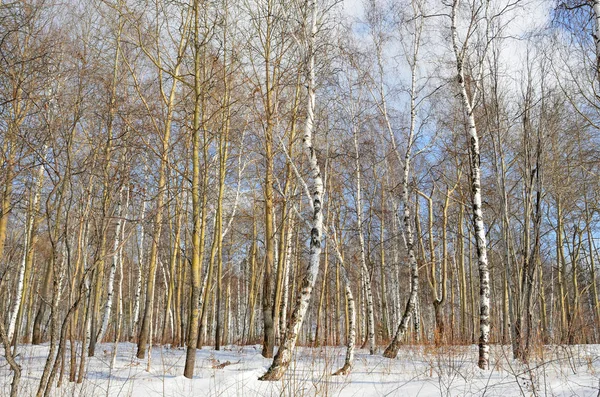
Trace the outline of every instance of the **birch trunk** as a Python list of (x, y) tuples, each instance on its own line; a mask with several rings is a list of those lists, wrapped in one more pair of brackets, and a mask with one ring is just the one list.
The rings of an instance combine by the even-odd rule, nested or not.
[[(36, 239), (34, 235), (37, 223), (36, 219), (39, 208), (40, 196), (44, 178), (44, 163), (40, 164), (36, 178), (36, 186), (32, 202), (30, 205), (30, 213), (28, 217), (25, 234), (25, 240), (23, 256), (18, 275), (16, 297), (10, 316), (9, 325), (7, 332), (8, 339), (12, 340), (14, 335), (19, 314), (22, 310), (22, 305), (24, 294), (24, 288), (26, 277), (30, 271), (33, 252), (33, 247), (35, 243)], [(46, 162), (46, 146), (41, 150), (44, 154), (43, 162)]]
[(333, 243), (341, 276), (343, 280), (346, 299), (348, 317), (347, 340), (347, 346), (345, 360), (343, 367), (336, 371), (333, 375), (348, 375), (352, 369), (354, 358), (354, 354), (356, 334), (356, 315), (355, 304), (350, 281), (345, 268), (343, 257), (340, 252), (338, 243), (334, 231), (333, 236)]
[(381, 293), (382, 327), (382, 339), (386, 342), (389, 338), (389, 313), (387, 296), (386, 279), (385, 270), (386, 272), (385, 237), (385, 189), (383, 186), (384, 181), (382, 179), (381, 198), (380, 233), (380, 238), (379, 242), (380, 246), (380, 285)]
[(401, 319), (396, 331), (394, 337), (384, 352), (384, 357), (393, 358), (397, 356), (402, 340), (408, 329), (409, 321), (416, 311), (419, 281), (418, 270), (418, 265), (415, 253), (413, 232), (410, 222), (411, 215), (408, 203), (409, 198), (408, 195), (409, 188), (408, 183), (410, 172), (410, 148), (412, 145), (412, 133), (409, 139), (408, 147), (404, 162), (403, 189), (402, 199), (404, 208), (403, 211), (403, 217), (405, 241), (405, 247), (408, 254), (411, 281), (410, 282), (410, 294)]
[(227, 88), (223, 105), (224, 109), (224, 131), (220, 134), (219, 141), (219, 159), (220, 163), (219, 170), (219, 184), (218, 199), (216, 219), (215, 238), (217, 238), (217, 279), (216, 304), (215, 350), (220, 350), (222, 337), (222, 316), (221, 312), (222, 300), (223, 259), (223, 221), (222, 217), (223, 209), (223, 201), (225, 193), (225, 180), (227, 172), (228, 145), (229, 125), (229, 112), (228, 93)]
[[(513, 349), (513, 357), (518, 351), (515, 324), (513, 309), (514, 309), (513, 302), (514, 297), (510, 290), (514, 291), (512, 283), (511, 247), (510, 245), (511, 229), (509, 204), (506, 179), (506, 165), (501, 136), (498, 128), (497, 141), (492, 134), (492, 139), (494, 154), (494, 166), (497, 177), (497, 183), (501, 190), (502, 198), (502, 227), (503, 257), (505, 264), (503, 294), (503, 342), (511, 341)], [(496, 90), (493, 95), (497, 95)], [(500, 101), (496, 99), (497, 104)]]
[(600, 82), (600, 0), (593, 0), (593, 17), (595, 21), (594, 30), (595, 35), (593, 35), (595, 43), (596, 51), (596, 72), (598, 81)]
[[(137, 272), (136, 276), (133, 314), (132, 318), (133, 322), (131, 329), (130, 340), (133, 340), (135, 335), (137, 335), (137, 330), (139, 322), (140, 304), (142, 288), (142, 280), (143, 266), (145, 258), (145, 248), (144, 244), (145, 240), (145, 231), (143, 222), (146, 215), (146, 208), (147, 204), (145, 199), (142, 197), (142, 205), (140, 217), (141, 221), (140, 228), (140, 233), (138, 251)], [(144, 173), (147, 174), (147, 163), (145, 166)]]
[(281, 295), (282, 293), (281, 301), (279, 319), (279, 327), (281, 335), (284, 335), (286, 331), (287, 321), (289, 286), (289, 282), (292, 254), (292, 239), (294, 227), (294, 216), (290, 211), (288, 223), (288, 230), (286, 236), (286, 248), (283, 273), (282, 288)]
[(123, 307), (123, 293), (122, 289), (123, 279), (123, 269), (122, 252), (122, 248), (119, 248), (119, 262), (118, 260), (119, 271), (117, 305), (117, 317), (116, 332), (110, 366), (110, 371), (115, 367), (118, 348), (120, 338), (121, 334), (122, 325)]
[[(177, 331), (176, 330), (178, 321), (176, 321), (178, 310), (178, 306), (176, 303), (173, 311), (173, 297), (175, 293), (175, 282), (176, 276), (179, 272), (177, 270), (177, 262), (180, 255), (178, 253), (181, 241), (181, 229), (183, 212), (181, 206), (179, 195), (176, 194), (174, 207), (176, 219), (174, 229), (175, 235), (170, 258), (169, 271), (170, 275), (165, 306), (165, 316), (163, 326), (163, 330), (162, 339), (163, 343), (167, 342), (166, 332), (167, 326), (167, 321), (169, 321), (171, 334), (170, 337), (171, 345), (176, 345), (179, 339), (176, 335)], [(168, 315), (169, 320), (166, 319)]]
[[(278, 339), (280, 341), (285, 333), (285, 328), (287, 319), (287, 297), (289, 281), (289, 262), (291, 259), (288, 255), (288, 249), (291, 257), (291, 235), (293, 219), (292, 212), (289, 207), (288, 198), (291, 188), (295, 194), (295, 188), (292, 189), (292, 171), (293, 166), (291, 163), (293, 156), (294, 146), (297, 130), (297, 123), (301, 89), (301, 73), (297, 74), (294, 100), (292, 110), (292, 115), (286, 160), (285, 173), (285, 179), (283, 191), (283, 196), (287, 199), (281, 204), (282, 224), (279, 239), (277, 270), (277, 274), (274, 293), (275, 299), (274, 321), (279, 323), (278, 328)], [(287, 232), (285, 225), (286, 221), (288, 225)], [(285, 309), (283, 304), (285, 299)], [(286, 316), (282, 319), (282, 315)]]
[(452, 44), (456, 60), (457, 76), (463, 107), (468, 120), (468, 130), (471, 177), (472, 206), (474, 231), (476, 239), (476, 247), (479, 271), (480, 293), (479, 321), (480, 325), (479, 348), (479, 357), (478, 364), (480, 368), (485, 370), (489, 369), (489, 345), (490, 323), (490, 284), (487, 255), (487, 245), (482, 208), (479, 141), (472, 104), (466, 86), (464, 74), (465, 46), (459, 50), (457, 27), (457, 11), (460, 0), (454, 0), (451, 13), (451, 22)]
[[(414, 141), (417, 111), (416, 97), (417, 93), (416, 70), (418, 59), (418, 54), (422, 25), (418, 25), (414, 39), (413, 46), (413, 52), (411, 61), (411, 85), (410, 108), (410, 126), (406, 150), (403, 162), (401, 160), (391, 128), (389, 128), (390, 138), (392, 139), (394, 150), (401, 164), (403, 163), (402, 191), (401, 203), (403, 206), (403, 239), (408, 258), (410, 269), (410, 293), (402, 317), (392, 340), (385, 350), (383, 355), (388, 358), (394, 358), (397, 356), (401, 342), (408, 329), (410, 319), (414, 316), (417, 311), (417, 305), (419, 281), (418, 265), (415, 253), (414, 238), (411, 223), (411, 214), (409, 206), (409, 184), (412, 148)], [(417, 317), (414, 325), (418, 328), (420, 324)]]
[(316, 149), (313, 145), (313, 138), (315, 103), (315, 40), (317, 32), (317, 4), (315, 0), (307, 0), (305, 4), (309, 7), (310, 17), (310, 30), (307, 34), (306, 73), (307, 99), (307, 115), (303, 140), (304, 146), (308, 155), (311, 176), (313, 184), (312, 195), (312, 229), (310, 235), (310, 261), (286, 331), (285, 336), (270, 368), (259, 380), (280, 380), (290, 364), (296, 343), (313, 290), (318, 272), (321, 252), (321, 243), (323, 231), (323, 221), (322, 204), (324, 187), (317, 156)]
[(561, 335), (560, 342), (564, 342), (568, 327), (567, 309), (568, 293), (566, 286), (566, 262), (564, 257), (563, 244), (563, 231), (562, 222), (563, 218), (562, 211), (562, 201), (559, 195), (556, 199), (556, 209), (557, 213), (556, 217), (557, 221), (556, 236), (556, 251), (558, 286), (559, 303), (561, 324)]
[[(188, 326), (187, 348), (184, 372), (184, 376), (190, 380), (193, 376), (195, 363), (198, 333), (198, 329), (201, 274), (201, 268), (204, 257), (204, 240), (206, 227), (206, 204), (207, 198), (206, 189), (208, 172), (204, 171), (204, 194), (200, 198), (200, 150), (203, 150), (205, 161), (207, 157), (207, 133), (205, 129), (204, 116), (206, 112), (204, 108), (204, 86), (201, 78), (204, 74), (203, 65), (206, 49), (203, 43), (203, 36), (200, 24), (207, 15), (202, 15), (201, 4), (200, 0), (194, 0), (193, 5), (193, 28), (192, 35), (194, 43), (194, 90), (195, 98), (194, 102), (192, 148), (193, 152), (192, 159), (192, 214), (193, 220), (190, 308)], [(203, 134), (204, 142), (200, 141)]]
[[(81, 345), (80, 361), (77, 379), (76, 383), (81, 384), (83, 381), (86, 357), (91, 337), (91, 317), (90, 313), (91, 299), (91, 287), (90, 276), (88, 276), (89, 269), (88, 264), (88, 254), (87, 250), (88, 246), (87, 241), (89, 230), (89, 214), (92, 206), (93, 194), (88, 194), (89, 198), (86, 205), (85, 218), (85, 224), (83, 230), (83, 236), (81, 242), (80, 250), (82, 250), (83, 270), (84, 278), (83, 282), (84, 286), (84, 298), (87, 303), (84, 308), (83, 335), (83, 339)], [(93, 184), (90, 183), (90, 188), (89, 192), (91, 193)]]
[(369, 345), (370, 354), (374, 356), (376, 348), (375, 338), (374, 319), (373, 298), (370, 273), (366, 263), (365, 242), (363, 231), (362, 202), (361, 174), (359, 157), (358, 134), (356, 126), (353, 126), (353, 138), (355, 153), (356, 202), (357, 222), (361, 267), (361, 278), (365, 289), (366, 311), (366, 328)]
[(249, 316), (248, 327), (248, 337), (245, 343), (253, 341), (255, 336), (254, 332), (255, 314), (255, 308), (257, 300), (257, 286), (258, 272), (256, 260), (257, 248), (257, 229), (256, 220), (253, 213), (252, 225), (253, 223), (252, 240), (249, 255), (249, 260), (250, 264), (249, 269), (249, 273), (250, 279), (248, 288), (249, 292), (248, 303)]
[(265, 276), (263, 280), (262, 306), (263, 312), (263, 344), (262, 355), (266, 358), (273, 357), (275, 340), (274, 307), (274, 283), (272, 279), (272, 275), (275, 262), (275, 244), (273, 186), (274, 178), (273, 174), (274, 170), (273, 135), (276, 122), (275, 118), (277, 110), (276, 90), (278, 74), (277, 60), (273, 59), (274, 51), (272, 47), (272, 39), (274, 32), (275, 16), (274, 11), (275, 1), (267, 1), (265, 36), (262, 51), (264, 58), (264, 97), (263, 104), (265, 115), (265, 149), (264, 154), (265, 166), (264, 189), (264, 219), (265, 225), (264, 229), (265, 253)]
[(113, 246), (113, 256), (109, 276), (107, 291), (107, 300), (105, 305), (101, 327), (98, 333), (97, 341), (101, 342), (107, 329), (112, 309), (113, 302), (114, 282), (120, 258), (119, 256), (121, 241), (121, 237), (123, 225), (122, 196), (125, 185), (120, 189), (116, 212), (117, 222), (115, 229), (115, 234)]
[[(60, 328), (59, 326), (58, 309), (62, 294), (62, 287), (66, 257), (66, 245), (63, 249), (63, 258), (59, 263), (58, 258), (58, 248), (60, 245), (58, 238), (58, 227), (61, 223), (57, 220), (53, 233), (51, 245), (53, 250), (50, 262), (53, 275), (52, 280), (52, 292), (50, 302), (50, 337), (49, 350), (41, 377), (37, 392), (35, 397), (48, 396), (50, 391), (53, 378), (51, 377), (55, 372), (53, 369), (55, 362), (60, 358), (60, 348), (62, 344), (57, 345)], [(62, 211), (63, 197), (63, 191), (61, 191), (58, 206), (54, 209), (60, 212)], [(68, 317), (64, 324), (67, 325)], [(59, 349), (58, 355), (57, 348)]]

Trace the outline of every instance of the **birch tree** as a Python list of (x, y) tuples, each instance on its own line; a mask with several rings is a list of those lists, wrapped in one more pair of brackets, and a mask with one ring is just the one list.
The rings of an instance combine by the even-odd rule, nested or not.
[(315, 90), (315, 62), (317, 53), (316, 42), (318, 31), (318, 5), (315, 0), (306, 0), (302, 6), (306, 24), (304, 35), (297, 43), (303, 46), (302, 53), (304, 58), (305, 82), (307, 88), (306, 97), (306, 117), (303, 135), (303, 144), (308, 157), (312, 184), (311, 194), (312, 226), (309, 237), (310, 245), (310, 257), (306, 273), (302, 281), (301, 289), (296, 301), (283, 339), (271, 365), (266, 373), (258, 379), (263, 380), (274, 381), (282, 378), (292, 360), (292, 356), (316, 280), (319, 268), (323, 230), (323, 215), (322, 211), (323, 199), (323, 181), (314, 141), (314, 124), (316, 95)]
[(334, 246), (333, 246), (337, 259), (337, 263), (340, 269), (341, 277), (343, 281), (348, 313), (347, 345), (344, 364), (343, 367), (336, 371), (333, 375), (348, 375), (353, 367), (356, 331), (356, 314), (355, 303), (350, 281), (345, 267), (343, 257), (340, 251), (335, 230), (332, 230), (331, 236)]
[[(479, 138), (477, 130), (474, 109), (476, 91), (470, 95), (467, 89), (465, 75), (465, 65), (468, 61), (467, 55), (469, 48), (469, 36), (463, 39), (459, 39), (457, 24), (460, 5), (460, 0), (454, 0), (451, 9), (451, 32), (452, 46), (456, 61), (457, 81), (463, 108), (467, 121), (467, 129), (469, 148), (473, 224), (475, 236), (479, 271), (480, 296), (479, 317), (480, 332), (479, 341), (479, 357), (478, 364), (481, 369), (489, 369), (490, 308), (490, 284), (487, 253), (487, 241), (483, 216), (481, 189), (481, 176)], [(480, 63), (475, 82), (481, 78), (483, 63)], [(484, 11), (488, 13), (488, 7), (483, 4)], [(475, 24), (477, 19), (473, 18), (470, 23)]]
[[(206, 58), (207, 44), (213, 31), (208, 15), (207, 5), (203, 4), (200, 0), (194, 0), (192, 9), (191, 34), (191, 43), (193, 47), (193, 89), (194, 101), (192, 133), (192, 206), (192, 220), (193, 224), (192, 235), (191, 287), (186, 356), (184, 372), (184, 376), (191, 379), (193, 376), (199, 331), (198, 327), (200, 315), (199, 310), (201, 295), (201, 269), (204, 257), (204, 239), (206, 227), (207, 209), (207, 195), (205, 191), (201, 197), (200, 186), (200, 175), (201, 171), (200, 152), (204, 153), (204, 159), (207, 159), (208, 146), (206, 141), (207, 137), (207, 126), (205, 122), (205, 79), (206, 70), (203, 62)], [(208, 175), (205, 169), (203, 183), (206, 191)]]
[[(423, 25), (423, 16), (419, 11), (421, 4), (413, 0), (411, 4), (414, 15), (421, 15), (414, 19), (414, 24), (413, 40), (410, 47), (411, 51), (406, 56), (411, 69), (410, 110), (410, 123), (404, 156), (401, 155), (390, 123), (382, 84), (380, 84), (380, 101), (379, 110), (386, 121), (387, 129), (389, 134), (393, 152), (402, 168), (401, 184), (402, 190), (400, 201), (402, 208), (402, 214), (397, 214), (403, 225), (403, 233), (402, 238), (407, 255), (410, 269), (410, 293), (402, 316), (392, 340), (385, 350), (383, 356), (394, 359), (398, 353), (402, 340), (408, 329), (409, 322), (416, 312), (417, 306), (419, 280), (418, 265), (415, 252), (415, 244), (411, 220), (411, 213), (409, 199), (409, 186), (411, 174), (411, 165), (417, 122), (417, 109), (418, 105), (417, 98), (417, 69), (421, 36)], [(382, 76), (382, 67), (380, 55), (378, 55), (379, 69)]]

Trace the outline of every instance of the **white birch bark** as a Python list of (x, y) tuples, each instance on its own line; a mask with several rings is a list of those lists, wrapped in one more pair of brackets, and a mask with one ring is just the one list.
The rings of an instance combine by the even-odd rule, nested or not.
[(9, 325), (7, 333), (8, 337), (8, 340), (12, 340), (16, 325), (18, 312), (21, 305), (23, 294), (24, 281), (26, 262), (27, 256), (30, 249), (30, 238), (33, 230), (33, 216), (31, 213), (28, 219), (25, 234), (24, 249), (19, 271), (17, 282), (17, 288), (14, 301), (9, 320)]
[(26, 229), (25, 233), (24, 250), (19, 270), (15, 300), (10, 316), (9, 325), (7, 332), (8, 339), (12, 341), (15, 330), (17, 319), (23, 298), (24, 279), (28, 256), (32, 254), (32, 245), (35, 221), (36, 214), (39, 209), (40, 196), (44, 177), (44, 168), (43, 164), (46, 160), (46, 155), (47, 147), (45, 144), (42, 150), (44, 154), (43, 162), (39, 166), (36, 178), (36, 184), (35, 191), (31, 205), (31, 212), (28, 217)]
[[(133, 319), (132, 317), (133, 323), (131, 329), (130, 340), (133, 340), (135, 335), (137, 335), (137, 330), (139, 322), (140, 304), (142, 285), (142, 275), (145, 252), (144, 243), (145, 235), (143, 223), (146, 215), (146, 201), (142, 197), (141, 220), (138, 253), (138, 258), (136, 280), (136, 286), (134, 298)], [(144, 170), (144, 174), (147, 175), (148, 167), (146, 163)]]
[(310, 258), (308, 267), (301, 286), (301, 290), (295, 304), (284, 338), (270, 368), (259, 380), (280, 380), (290, 364), (298, 336), (308, 307), (319, 269), (323, 228), (323, 222), (322, 205), (324, 186), (315, 148), (313, 144), (313, 137), (315, 102), (315, 40), (317, 32), (317, 7), (316, 0), (308, 0), (304, 3), (308, 6), (310, 14), (310, 23), (306, 43), (306, 62), (307, 112), (303, 142), (308, 155), (310, 171), (313, 184), (311, 199), (313, 213), (312, 222), (312, 228), (310, 234)]
[(464, 73), (464, 66), (466, 43), (459, 50), (459, 42), (457, 28), (457, 13), (460, 0), (454, 0), (451, 12), (451, 23), (452, 45), (456, 60), (457, 76), (462, 104), (467, 117), (471, 176), (472, 204), (474, 231), (476, 239), (476, 250), (478, 262), (480, 287), (480, 298), (479, 317), (480, 325), (479, 348), (479, 357), (478, 364), (481, 369), (489, 369), (490, 300), (489, 272), (486, 249), (487, 245), (482, 208), (481, 187), (479, 142), (472, 103), (466, 88)]
[(600, 0), (593, 0), (593, 10), (595, 23), (594, 30), (594, 38), (596, 50), (596, 63), (595, 67), (596, 67), (597, 78), (600, 83)]
[[(401, 342), (408, 329), (409, 322), (411, 317), (415, 316), (415, 330), (418, 338), (420, 325), (417, 310), (418, 288), (419, 284), (418, 267), (417, 261), (414, 249), (414, 238), (411, 223), (411, 212), (409, 206), (409, 185), (412, 149), (414, 142), (417, 113), (416, 115), (417, 105), (416, 101), (417, 93), (417, 67), (422, 26), (422, 20), (415, 30), (413, 45), (413, 52), (412, 57), (409, 61), (411, 68), (410, 118), (410, 126), (406, 150), (403, 163), (402, 192), (401, 204), (403, 205), (403, 215), (402, 219), (404, 230), (402, 236), (408, 257), (410, 269), (410, 294), (403, 314), (393, 339), (384, 352), (384, 357), (393, 358), (397, 357)], [(395, 138), (390, 129), (390, 137), (394, 143)], [(399, 151), (395, 149), (396, 155), (400, 159)], [(416, 15), (418, 10), (414, 10)], [(398, 147), (394, 144), (394, 148)]]
[(359, 156), (358, 133), (356, 126), (353, 126), (353, 137), (355, 152), (355, 157), (356, 197), (357, 224), (358, 232), (361, 266), (361, 278), (365, 289), (366, 307), (366, 321), (367, 337), (369, 344), (370, 355), (375, 354), (376, 347), (375, 340), (373, 299), (370, 273), (366, 263), (365, 246), (362, 216), (362, 198), (361, 177)]
[(89, 194), (86, 206), (86, 217), (81, 246), (78, 248), (82, 250), (83, 265), (84, 271), (85, 301), (87, 304), (85, 307), (84, 322), (83, 326), (84, 330), (84, 335), (81, 348), (79, 371), (77, 382), (82, 384), (84, 375), (86, 357), (91, 340), (91, 283), (90, 278), (88, 275), (89, 270), (88, 255), (88, 242), (87, 240), (89, 232), (89, 219), (87, 216), (91, 207), (93, 194)]
[(101, 342), (107, 329), (112, 309), (114, 289), (114, 284), (116, 272), (119, 265), (119, 254), (121, 242), (121, 230), (123, 226), (122, 205), (122, 198), (124, 186), (120, 189), (116, 212), (117, 220), (115, 228), (115, 234), (113, 246), (113, 255), (107, 288), (107, 300), (104, 309), (103, 317), (100, 330), (98, 331), (97, 341)]
[[(400, 287), (400, 279), (399, 275), (401, 266), (400, 267), (399, 250), (399, 243), (393, 245), (394, 265), (393, 267), (394, 273), (392, 278), (394, 294), (393, 293), (394, 301), (394, 325), (400, 321), (401, 317), (402, 310), (401, 306)], [(398, 216), (392, 217), (393, 231), (396, 236), (400, 235), (399, 231)], [(394, 215), (399, 213), (399, 209), (395, 202), (393, 206), (394, 207), (393, 211)]]
[(348, 312), (348, 329), (347, 346), (344, 365), (332, 375), (345, 375), (349, 374), (353, 366), (356, 334), (356, 313), (354, 297), (351, 289), (351, 285), (345, 267), (342, 255), (340, 251), (335, 232), (334, 230), (332, 234), (333, 243), (341, 276), (344, 284), (344, 287)]
[(409, 135), (408, 148), (405, 156), (403, 181), (402, 185), (403, 189), (402, 199), (404, 207), (403, 211), (404, 233), (405, 238), (404, 240), (409, 262), (410, 270), (410, 294), (403, 314), (393, 339), (384, 352), (384, 357), (393, 358), (397, 357), (401, 342), (408, 329), (409, 322), (411, 318), (416, 312), (418, 293), (418, 266), (414, 250), (414, 238), (411, 223), (410, 224), (411, 213), (408, 204), (408, 190), (409, 192), (408, 180), (410, 173), (410, 157), (413, 134), (412, 136), (413, 127), (411, 127), (411, 132)]
[[(117, 300), (118, 304), (117, 309), (117, 319), (116, 334), (113, 349), (110, 367), (111, 371), (115, 367), (118, 348), (121, 333), (123, 312), (123, 293), (122, 289), (123, 281), (123, 249), (122, 244), (118, 250), (118, 267), (119, 274), (118, 295)], [(126, 207), (126, 213), (125, 218), (127, 218), (127, 209), (129, 206), (129, 191), (128, 189), (125, 209)], [(121, 228), (121, 241), (124, 241), (124, 236), (125, 224)]]
[[(238, 155), (237, 174), (237, 181), (236, 192), (233, 205), (229, 219), (225, 228), (222, 233), (222, 239), (224, 239), (228, 233), (235, 218), (235, 217), (239, 203), (240, 193), (244, 171), (246, 169), (247, 163), (242, 163), (242, 154), (241, 151)], [(246, 130), (244, 129), (240, 138), (240, 147), (243, 147), (245, 139)]]
[[(206, 265), (206, 270), (203, 277), (199, 297), (198, 304), (199, 312), (202, 313), (206, 310), (204, 299), (206, 292), (208, 284), (212, 271), (210, 261), (214, 261), (214, 255), (216, 254), (216, 250), (214, 247), (211, 251), (211, 257), (212, 257)], [(207, 321), (208, 315), (203, 314), (200, 317), (201, 324), (200, 325), (199, 341), (205, 341), (207, 336)], [(217, 219), (216, 213), (214, 214), (212, 227), (213, 231), (216, 230), (216, 217)], [(198, 342), (198, 348), (203, 347)], [(201, 267), (205, 266), (201, 262)], [(210, 304), (206, 301), (206, 305)], [(216, 239), (216, 236), (212, 237)]]
[(290, 212), (289, 216), (287, 233), (286, 238), (286, 250), (284, 264), (284, 271), (282, 291), (282, 299), (279, 318), (279, 327), (281, 335), (284, 335), (286, 331), (287, 319), (287, 312), (289, 288), (289, 281), (291, 264), (293, 243), (294, 217), (293, 213)]

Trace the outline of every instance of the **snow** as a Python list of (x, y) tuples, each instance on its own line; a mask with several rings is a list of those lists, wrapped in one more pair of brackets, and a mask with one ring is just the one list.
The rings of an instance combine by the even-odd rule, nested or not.
[[(357, 350), (354, 369), (349, 376), (331, 376), (343, 363), (345, 350), (339, 347), (297, 348), (294, 361), (283, 380), (278, 382), (260, 382), (257, 378), (265, 372), (272, 360), (260, 356), (260, 346), (229, 346), (219, 352), (206, 347), (198, 351), (194, 380), (188, 380), (182, 376), (186, 350), (153, 347), (151, 370), (146, 372), (147, 361), (135, 358), (136, 345), (129, 343), (120, 343), (115, 367), (111, 373), (110, 366), (113, 344), (102, 344), (97, 349), (97, 355), (88, 362), (86, 381), (81, 384), (69, 383), (66, 371), (62, 387), (53, 389), (52, 396), (281, 396), (312, 396), (316, 395), (339, 396), (520, 396), (541, 395), (564, 396), (598, 396), (600, 388), (600, 345), (550, 346), (537, 350), (535, 359), (527, 366), (511, 359), (509, 347), (492, 346), (491, 355), (492, 371), (482, 371), (476, 367), (477, 346), (449, 346), (438, 348), (430, 346), (402, 346), (397, 359), (390, 360), (378, 355), (370, 356), (367, 350)], [(35, 395), (48, 349), (48, 345), (30, 346), (19, 347), (18, 360), (24, 369), (19, 396)], [(0, 397), (9, 394), (12, 375), (3, 356), (0, 356)], [(229, 360), (230, 364), (218, 367)]]

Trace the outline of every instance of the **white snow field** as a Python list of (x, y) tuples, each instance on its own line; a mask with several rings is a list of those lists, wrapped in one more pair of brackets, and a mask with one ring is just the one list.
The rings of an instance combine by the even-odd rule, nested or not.
[[(600, 396), (600, 345), (549, 346), (537, 352), (538, 358), (527, 366), (510, 359), (508, 347), (494, 347), (491, 354), (493, 371), (481, 371), (476, 367), (477, 346), (453, 346), (438, 348), (423, 346), (416, 347), (404, 346), (396, 359), (390, 360), (378, 355), (370, 356), (366, 350), (358, 350), (354, 368), (350, 376), (330, 376), (343, 362), (344, 348), (298, 348), (296, 354), (296, 359), (282, 382), (263, 382), (256, 380), (268, 367), (271, 361), (260, 356), (260, 346), (229, 346), (219, 352), (207, 347), (198, 351), (194, 380), (188, 380), (182, 376), (185, 357), (184, 349), (153, 348), (151, 370), (146, 372), (146, 361), (135, 358), (136, 345), (128, 343), (120, 343), (116, 363), (111, 372), (110, 366), (113, 344), (102, 344), (96, 349), (97, 353), (88, 363), (86, 380), (81, 384), (69, 383), (66, 372), (62, 387), (53, 389), (52, 396), (201, 396), (399, 396)], [(27, 346), (19, 347), (18, 360), (24, 369), (19, 396), (34, 396), (43, 367), (48, 346)], [(10, 390), (11, 374), (4, 356), (0, 354), (0, 396), (7, 396)]]

